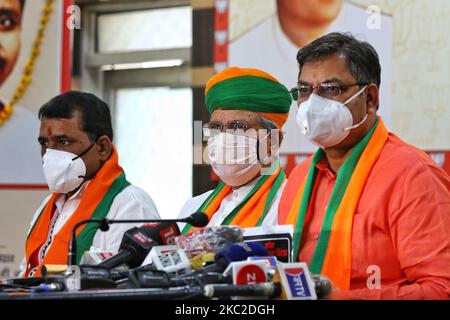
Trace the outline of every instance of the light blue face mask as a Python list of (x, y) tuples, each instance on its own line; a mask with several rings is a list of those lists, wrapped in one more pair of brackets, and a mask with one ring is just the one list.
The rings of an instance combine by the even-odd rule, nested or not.
[(308, 100), (300, 104), (296, 117), (297, 125), (299, 126), (306, 138), (323, 149), (331, 147), (336, 145), (345, 139), (348, 135), (350, 130), (358, 127), (365, 122), (368, 116), (367, 113), (361, 122), (353, 125), (353, 117), (346, 105), (355, 99), (367, 86), (365, 86), (343, 103), (334, 100), (323, 98), (313, 93), (310, 96)]

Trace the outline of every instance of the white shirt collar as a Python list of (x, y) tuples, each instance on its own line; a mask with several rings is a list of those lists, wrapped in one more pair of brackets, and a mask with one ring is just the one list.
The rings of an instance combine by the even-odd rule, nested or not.
[(83, 196), (85, 191), (91, 180), (89, 180), (84, 182), (78, 190), (68, 199), (66, 199), (66, 194), (62, 194), (58, 195), (55, 201), (55, 204), (59, 212), (62, 212), (62, 209), (64, 205), (67, 201), (76, 200), (80, 200)]
[(244, 185), (234, 189), (232, 189), (232, 197), (235, 198), (243, 198), (250, 193), (250, 192), (255, 186), (261, 177), (262, 176), (259, 176), (248, 183)]

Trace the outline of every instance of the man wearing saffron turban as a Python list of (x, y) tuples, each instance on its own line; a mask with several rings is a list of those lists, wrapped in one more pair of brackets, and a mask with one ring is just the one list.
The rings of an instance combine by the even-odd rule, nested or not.
[[(211, 116), (209, 123), (204, 125), (204, 133), (208, 140), (208, 157), (213, 170), (221, 180), (217, 188), (188, 200), (181, 210), (179, 217), (185, 217), (196, 211), (206, 212), (210, 220), (209, 226), (220, 225), (238, 225), (242, 227), (253, 227), (263, 225), (274, 225), (277, 221), (277, 208), (281, 192), (286, 182), (285, 175), (278, 158), (278, 146), (282, 139), (280, 131), (287, 118), (292, 99), (287, 88), (271, 75), (258, 69), (246, 69), (231, 67), (213, 76), (206, 85), (205, 94), (206, 105)], [(189, 232), (191, 226), (187, 225), (182, 232)]]

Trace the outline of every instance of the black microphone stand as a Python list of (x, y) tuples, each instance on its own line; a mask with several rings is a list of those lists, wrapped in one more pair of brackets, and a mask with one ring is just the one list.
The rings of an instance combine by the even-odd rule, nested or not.
[(79, 227), (86, 224), (91, 223), (98, 223), (99, 225), (100, 230), (104, 231), (108, 231), (109, 229), (109, 224), (107, 220), (108, 219), (98, 219), (92, 218), (94, 219), (87, 219), (79, 222), (73, 227), (72, 232), (71, 238), (69, 244), (68, 262), (68, 266), (75, 265), (77, 264), (77, 249), (76, 232)]
[[(68, 264), (69, 268), (71, 266), (77, 265), (77, 249), (76, 232), (79, 227), (85, 224), (92, 223), (99, 223), (99, 229), (103, 231), (108, 231), (111, 224), (120, 223), (156, 223), (161, 222), (184, 223), (188, 223), (192, 224), (194, 220), (193, 215), (185, 218), (179, 219), (134, 219), (114, 220), (105, 218), (101, 219), (94, 218), (81, 221), (73, 227), (72, 232), (71, 238), (69, 243)], [(194, 215), (199, 213), (197, 211)]]

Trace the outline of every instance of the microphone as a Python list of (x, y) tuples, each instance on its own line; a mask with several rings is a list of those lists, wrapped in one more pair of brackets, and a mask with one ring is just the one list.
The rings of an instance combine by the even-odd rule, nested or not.
[(71, 238), (69, 243), (68, 262), (67, 261), (68, 266), (76, 265), (77, 255), (77, 249), (76, 232), (79, 227), (86, 224), (93, 223), (98, 223), (99, 225), (99, 229), (104, 232), (109, 230), (109, 225), (106, 220), (107, 219), (98, 219), (92, 218), (94, 219), (89, 219), (83, 220), (78, 223), (73, 227), (72, 232)]
[[(168, 275), (169, 268), (166, 269), (156, 266), (159, 271), (152, 269), (143, 271), (149, 267), (141, 267), (140, 270), (133, 270), (130, 275), (130, 279), (134, 284), (135, 287), (166, 287), (188, 285), (195, 285), (199, 283), (230, 283), (232, 278), (221, 273), (233, 262), (245, 260), (252, 256), (267, 255), (267, 251), (264, 246), (258, 243), (249, 242), (247, 243), (239, 243), (230, 245), (218, 252), (215, 256), (215, 263), (209, 265), (195, 272), (173, 276)], [(166, 260), (168, 267), (172, 267), (173, 263)], [(179, 259), (179, 265), (182, 266), (182, 259)], [(160, 247), (156, 247), (151, 250), (153, 252)], [(153, 266), (158, 260), (153, 259)], [(181, 250), (177, 249), (174, 253)], [(168, 272), (161, 272), (162, 270)]]
[(53, 292), (64, 291), (66, 288), (63, 282), (56, 282), (54, 283), (46, 284), (42, 284), (35, 288), (31, 289), (31, 293), (39, 293)]
[[(79, 227), (85, 224), (92, 223), (99, 223), (99, 229), (103, 231), (109, 231), (109, 225), (115, 223), (159, 223), (163, 222), (172, 223), (178, 222), (187, 223), (191, 224), (192, 226), (201, 228), (207, 226), (209, 218), (205, 213), (201, 212), (195, 212), (190, 216), (185, 218), (179, 219), (146, 219), (124, 220), (98, 219), (93, 218), (81, 221), (74, 226), (72, 230), (72, 235), (69, 243), (68, 262), (69, 267), (77, 264), (77, 249), (76, 232)], [(123, 253), (122, 255), (124, 259), (128, 259), (131, 257)]]
[[(88, 279), (109, 279), (114, 281), (123, 279), (127, 277), (129, 272), (128, 269), (120, 269), (108, 270), (107, 268), (96, 265), (79, 265), (80, 275)], [(67, 270), (68, 266), (66, 265), (43, 265), (42, 270), (42, 275), (44, 280), (49, 279), (53, 277), (58, 277), (65, 274)]]
[(297, 262), (295, 263), (277, 263), (277, 272), (274, 277), (273, 282), (280, 282), (282, 288), (281, 295), (281, 300), (317, 300), (316, 288), (313, 280), (311, 277), (307, 264), (303, 262)]
[(152, 269), (148, 270), (148, 266), (141, 267), (130, 272), (130, 280), (135, 287), (143, 287), (147, 288), (154, 287), (164, 287), (179, 286), (188, 284), (209, 283), (230, 283), (232, 278), (222, 274), (231, 262), (245, 260), (251, 256), (267, 255), (267, 250), (259, 243), (248, 242), (242, 243), (232, 244), (219, 251), (215, 256), (215, 263), (208, 265), (197, 271), (192, 273), (177, 276), (173, 277), (164, 272)]
[(200, 230), (196, 230), (190, 233), (181, 235), (175, 240), (177, 246), (181, 249), (183, 249), (190, 258), (194, 257), (201, 253), (211, 253), (215, 254), (226, 246), (232, 243), (238, 243), (243, 241), (243, 229), (237, 226), (209, 226)]
[(147, 256), (153, 247), (173, 242), (174, 237), (180, 234), (180, 232), (176, 223), (168, 222), (163, 222), (155, 225), (144, 225), (140, 227), (135, 227), (125, 232), (118, 253), (102, 262), (98, 265), (107, 269), (111, 269), (122, 264), (127, 264), (130, 268), (134, 268), (140, 266)]
[(292, 225), (278, 225), (274, 226), (263, 226), (250, 228), (246, 228), (244, 234), (243, 241), (249, 241), (258, 242), (264, 245), (268, 251), (270, 256), (275, 256), (278, 261), (286, 263), (292, 262), (292, 234), (293, 232)]
[[(281, 279), (278, 276), (273, 282), (269, 282), (239, 285), (240, 284), (208, 284), (204, 286), (204, 296), (211, 298), (242, 297), (257, 297), (278, 298), (292, 300), (305, 300), (326, 299), (332, 290), (332, 283), (326, 276), (315, 274), (316, 275), (304, 274), (304, 270), (300, 272), (299, 267), (306, 267), (305, 263), (292, 263), (290, 264), (282, 264), (281, 272), (283, 273)], [(313, 284), (309, 284), (308, 278), (312, 280)], [(288, 282), (282, 279), (287, 276)], [(290, 275), (294, 277), (289, 279)], [(296, 274), (289, 275), (293, 272)], [(311, 292), (306, 292), (311, 289)]]
[(323, 275), (319, 274), (311, 274), (311, 277), (313, 281), (316, 293), (318, 299), (327, 299), (331, 293), (332, 292), (332, 288), (333, 286), (331, 280), (327, 277)]
[(166, 288), (188, 286), (197, 286), (200, 284), (223, 283), (231, 283), (231, 277), (225, 276), (221, 273), (190, 274), (181, 276), (173, 276), (164, 271), (154, 270), (141, 270), (135, 269), (130, 272), (129, 279), (129, 287), (134, 288)]
[(159, 223), (163, 222), (174, 223), (186, 223), (190, 224), (195, 227), (199, 228), (203, 228), (208, 224), (209, 220), (208, 216), (202, 212), (196, 212), (185, 218), (175, 219), (134, 219), (128, 220), (130, 219), (119, 220), (105, 219), (107, 224), (120, 223)]
[(252, 256), (265, 256), (268, 254), (267, 250), (264, 246), (259, 243), (255, 242), (244, 242), (242, 243), (238, 243), (230, 245), (227, 250), (222, 250), (217, 253), (215, 257), (216, 262), (221, 259), (224, 259), (228, 261), (228, 264), (234, 261), (243, 261)]
[(145, 258), (144, 265), (147, 259), (151, 259), (152, 265), (158, 270), (163, 271), (169, 274), (183, 274), (190, 273), (191, 271), (190, 261), (183, 250), (179, 249), (174, 245), (168, 245), (166, 246), (157, 246), (151, 249), (149, 256)]
[(184, 220), (179, 222), (184, 222), (190, 224), (195, 227), (199, 228), (206, 227), (209, 222), (209, 218), (208, 217), (205, 213), (201, 212), (196, 212), (186, 218), (180, 220)]
[(221, 250), (215, 255), (215, 263), (206, 266), (202, 269), (195, 273), (218, 272), (223, 272), (228, 266), (232, 262), (239, 261), (243, 261), (252, 256), (263, 256), (267, 255), (267, 251), (264, 246), (258, 243), (254, 242), (247, 242), (241, 243), (232, 244)]
[[(243, 285), (221, 284), (208, 284), (204, 286), (204, 295), (209, 298), (225, 298), (234, 296), (247, 297), (256, 297), (279, 298), (282, 294), (283, 291), (290, 290), (283, 287), (283, 283), (277, 282), (265, 282), (267, 283), (262, 283)], [(318, 299), (325, 299), (331, 291), (331, 283), (328, 278), (321, 276), (314, 279), (316, 293)]]
[(208, 284), (204, 286), (204, 296), (211, 298), (221, 298), (234, 296), (257, 297), (266, 297), (271, 298), (278, 297), (281, 293), (281, 285), (278, 283), (274, 283), (266, 282), (268, 283), (263, 283), (247, 285), (216, 284)]

